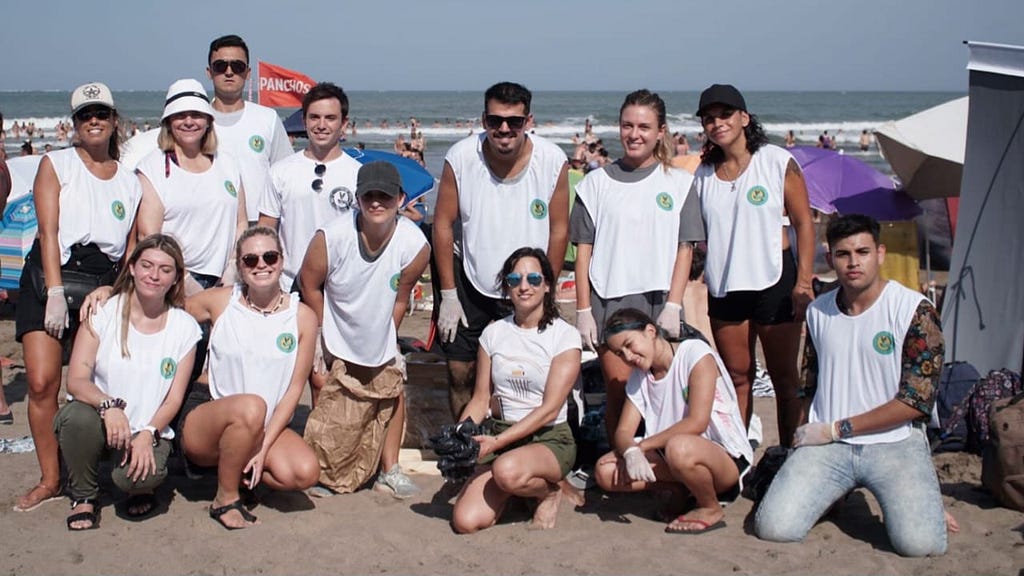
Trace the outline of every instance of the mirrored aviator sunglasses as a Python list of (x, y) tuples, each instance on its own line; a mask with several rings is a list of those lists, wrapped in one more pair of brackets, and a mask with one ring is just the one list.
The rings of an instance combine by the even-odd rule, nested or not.
[(210, 63), (210, 69), (215, 74), (224, 74), (229, 67), (234, 74), (239, 75), (245, 73), (248, 68), (248, 64), (241, 60), (229, 60), (219, 59)]
[(322, 191), (324, 182), (323, 179), (323, 175), (325, 174), (327, 167), (325, 164), (319, 164), (319, 163), (315, 165), (314, 170), (316, 177), (311, 183), (311, 187), (315, 192), (319, 193)]
[(257, 267), (261, 258), (269, 266), (274, 266), (279, 260), (281, 256), (281, 253), (277, 251), (268, 251), (261, 254), (246, 254), (241, 257), (242, 262), (246, 268), (253, 268)]
[[(516, 288), (520, 286), (524, 276), (520, 273), (514, 272), (506, 275), (504, 279), (506, 286), (510, 288)], [(530, 286), (537, 287), (543, 283), (543, 277), (540, 273), (532, 272), (525, 275), (525, 279)]]

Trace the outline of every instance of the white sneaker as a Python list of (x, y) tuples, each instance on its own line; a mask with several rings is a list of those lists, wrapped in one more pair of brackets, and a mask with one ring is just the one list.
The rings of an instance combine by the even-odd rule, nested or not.
[(376, 491), (390, 493), (396, 498), (401, 499), (406, 499), (417, 495), (422, 491), (402, 470), (399, 464), (396, 463), (389, 471), (379, 473), (373, 487)]

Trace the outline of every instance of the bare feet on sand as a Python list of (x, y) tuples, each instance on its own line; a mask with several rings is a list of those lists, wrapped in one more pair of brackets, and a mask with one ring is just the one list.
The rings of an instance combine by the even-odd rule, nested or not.
[(957, 521), (948, 511), (949, 510), (944, 510), (944, 515), (946, 527), (948, 532), (954, 534), (959, 533), (960, 529), (959, 523)]
[(555, 525), (562, 496), (562, 489), (555, 489), (545, 497), (539, 501), (532, 520), (528, 528), (532, 530), (544, 530), (553, 528)]
[(558, 484), (559, 489), (571, 505), (578, 507), (585, 505), (585, 494), (570, 484), (564, 477)]

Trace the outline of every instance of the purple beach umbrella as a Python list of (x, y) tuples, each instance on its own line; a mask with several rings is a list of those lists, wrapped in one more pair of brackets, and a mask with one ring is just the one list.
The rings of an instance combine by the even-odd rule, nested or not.
[(899, 221), (912, 219), (921, 213), (921, 209), (912, 198), (898, 188), (893, 180), (856, 158), (821, 148), (799, 146), (789, 149), (803, 171), (811, 206), (824, 213), (860, 213), (885, 221)]

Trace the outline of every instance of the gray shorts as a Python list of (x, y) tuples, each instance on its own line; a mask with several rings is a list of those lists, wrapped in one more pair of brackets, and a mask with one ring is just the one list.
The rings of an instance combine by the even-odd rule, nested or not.
[(616, 298), (606, 299), (600, 297), (592, 288), (590, 293), (592, 313), (597, 324), (598, 336), (598, 341), (603, 342), (603, 331), (607, 319), (618, 310), (626, 308), (634, 308), (649, 315), (652, 319), (656, 321), (662, 310), (667, 299), (667, 292), (655, 291), (637, 294), (631, 294)]

